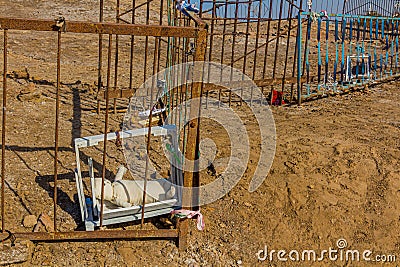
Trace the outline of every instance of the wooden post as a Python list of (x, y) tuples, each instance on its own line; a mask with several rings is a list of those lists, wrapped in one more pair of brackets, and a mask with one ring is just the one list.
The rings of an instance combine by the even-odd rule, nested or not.
[[(187, 160), (193, 161), (198, 159), (199, 145), (200, 140), (199, 136), (200, 114), (201, 103), (200, 100), (202, 85), (202, 83), (194, 82), (192, 89), (192, 96), (190, 112), (190, 118), (196, 118), (189, 122), (189, 127), (188, 131), (187, 144), (185, 156)], [(185, 189), (183, 190), (182, 203), (184, 209), (193, 209), (193, 200), (198, 198), (193, 198), (194, 194), (198, 194), (198, 190), (194, 191), (191, 188), (199, 183), (199, 173), (195, 171), (195, 166), (190, 166), (189, 170), (186, 169), (184, 173), (184, 185)], [(196, 51), (194, 60), (202, 62), (204, 59), (207, 42), (207, 35), (206, 24), (200, 24), (201, 29), (199, 30), (196, 42)], [(183, 251), (187, 249), (188, 221), (189, 220), (185, 219), (178, 222), (178, 230), (179, 236), (178, 245), (180, 250)], [(195, 64), (194, 75), (194, 80), (199, 81), (203, 73), (203, 64)]]

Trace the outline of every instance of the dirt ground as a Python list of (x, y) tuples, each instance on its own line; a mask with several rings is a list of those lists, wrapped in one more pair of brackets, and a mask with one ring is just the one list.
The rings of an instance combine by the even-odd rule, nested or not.
[[(263, 184), (253, 194), (247, 190), (258, 160), (259, 145), (252, 139), (250, 160), (244, 176), (233, 190), (224, 197), (202, 208), (206, 226), (204, 231), (197, 231), (194, 221), (190, 224), (189, 247), (187, 251), (179, 252), (174, 242), (166, 240), (65, 243), (38, 243), (33, 245), (32, 257), (21, 266), (262, 266), (382, 266), (375, 262), (330, 261), (326, 258), (320, 262), (280, 262), (275, 253), (273, 262), (258, 260), (257, 253), (267, 246), (269, 250), (314, 250), (319, 251), (337, 248), (337, 240), (346, 239), (348, 249), (373, 251), (373, 255), (397, 255), (397, 262), (385, 263), (384, 266), (397, 266), (400, 259), (400, 160), (400, 102), (399, 81), (394, 81), (365, 90), (305, 103), (300, 107), (272, 107), (276, 125), (277, 139), (276, 154), (272, 168)], [(36, 33), (28, 36), (21, 33), (13, 33), (10, 38), (9, 67), (10, 74), (8, 95), (7, 148), (6, 229), (19, 232), (33, 230), (22, 225), (23, 218), (30, 213), (36, 216), (42, 213), (52, 216), (54, 115), (55, 107), (55, 50), (47, 50), (56, 39), (52, 36)], [(73, 35), (67, 35), (65, 41), (68, 51), (63, 59), (61, 101), (58, 227), (63, 231), (76, 229), (80, 222), (80, 216), (73, 171), (76, 166), (72, 144), (74, 138), (102, 133), (105, 118), (92, 111), (97, 106), (92, 92), (94, 79), (88, 78), (88, 73), (96, 77), (96, 35), (77, 42)], [(53, 18), (61, 14), (71, 19), (97, 19), (97, 1), (2, 1), (0, 3), (0, 9), (6, 16), (29, 16)], [(202, 136), (213, 138), (219, 149), (219, 157), (228, 154), (230, 149), (224, 130), (206, 121), (202, 126)], [(124, 113), (110, 114), (110, 131), (119, 129)], [(96, 162), (101, 162), (101, 149), (88, 150)], [(116, 166), (124, 160), (119, 157), (109, 157), (107, 166)], [(159, 218), (146, 223), (146, 228), (152, 229), (163, 224)], [(112, 2), (107, 2), (106, 16), (111, 17), (114, 11)], [(75, 53), (82, 53), (86, 60), (83, 64), (73, 59)], [(249, 132), (257, 131), (257, 125), (250, 121), (246, 126)], [(204, 172), (202, 178), (206, 182), (216, 178), (210, 173)], [(236, 105), (235, 109), (240, 116), (246, 117), (246, 110)], [(90, 50), (81, 50), (82, 42), (93, 45)], [(126, 106), (128, 101), (120, 100), (119, 105)], [(110, 150), (118, 153), (118, 147)], [(124, 228), (136, 227), (128, 224)]]

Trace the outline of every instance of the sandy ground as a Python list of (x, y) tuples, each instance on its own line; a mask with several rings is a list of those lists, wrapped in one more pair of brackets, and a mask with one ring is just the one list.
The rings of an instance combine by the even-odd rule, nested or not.
[[(206, 225), (205, 231), (198, 231), (192, 221), (190, 225), (189, 249), (180, 253), (173, 242), (163, 240), (72, 243), (34, 243), (32, 257), (22, 265), (29, 266), (223, 266), (382, 266), (373, 262), (329, 261), (326, 256), (322, 262), (279, 262), (275, 252), (273, 261), (259, 261), (256, 253), (268, 246), (268, 250), (314, 250), (319, 251), (337, 248), (337, 240), (343, 238), (347, 241), (346, 249), (371, 250), (374, 255), (395, 255), (400, 262), (400, 237), (398, 232), (400, 220), (400, 162), (400, 103), (399, 82), (393, 81), (367, 90), (306, 103), (300, 107), (273, 107), (277, 136), (276, 156), (271, 170), (262, 186), (252, 193), (247, 190), (258, 160), (259, 146), (256, 140), (251, 140), (251, 156), (245, 175), (230, 193), (213, 203), (202, 207)], [(44, 212), (52, 216), (54, 111), (55, 105), (54, 86), (50, 83), (55, 81), (55, 52), (44, 45), (54, 43), (55, 37), (38, 33), (28, 36), (14, 32), (11, 39), (9, 72), (14, 78), (9, 80), (7, 136), (7, 199), (6, 228), (12, 231), (32, 231), (22, 226), (22, 219), (29, 214), (39, 215)], [(60, 166), (58, 224), (60, 231), (73, 230), (80, 224), (80, 218), (73, 172), (76, 165), (71, 143), (73, 138), (101, 133), (105, 119), (93, 112), (96, 102), (92, 93), (96, 70), (96, 45), (90, 46), (88, 51), (81, 49), (82, 43), (96, 44), (96, 35), (79, 42), (72, 36), (66, 36), (65, 45), (69, 48), (63, 61), (63, 85), (61, 89)], [(35, 1), (0, 1), (0, 9), (10, 16), (34, 16), (52, 18), (66, 12), (76, 19), (96, 19), (96, 2), (66, 1), (62, 3)], [(202, 136), (212, 138), (218, 146), (218, 157), (224, 157), (231, 149), (224, 129), (206, 121), (202, 125)], [(117, 167), (123, 159), (118, 148), (113, 146), (106, 165)], [(110, 130), (117, 130), (122, 120), (123, 114), (110, 114)], [(101, 162), (101, 150), (87, 150), (96, 162)], [(212, 172), (202, 172), (203, 183), (216, 179)], [(145, 225), (150, 229), (163, 224), (158, 218)], [(247, 117), (247, 110), (239, 106), (234, 107), (240, 117)], [(246, 126), (249, 132), (257, 131), (257, 126), (251, 119)], [(78, 54), (86, 57), (84, 63), (73, 56)], [(106, 13), (110, 18), (114, 9), (108, 8)], [(128, 105), (126, 101), (119, 101), (120, 106)], [(24, 70), (25, 66), (29, 74), (29, 80)], [(110, 166), (110, 173), (117, 171)], [(384, 266), (396, 266), (395, 262)], [(128, 224), (125, 228), (136, 227)]]

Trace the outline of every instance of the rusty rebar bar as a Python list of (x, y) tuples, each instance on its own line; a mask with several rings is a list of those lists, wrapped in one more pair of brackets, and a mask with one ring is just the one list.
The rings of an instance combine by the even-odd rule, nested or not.
[[(272, 77), (274, 80), (276, 76), (277, 63), (277, 61), (279, 54), (279, 46), (280, 42), (278, 37), (276, 40), (275, 51), (273, 68)], [(283, 7), (283, 2), (286, 0), (282, 0), (280, 1), (279, 18), (277, 28), (277, 36), (280, 36), (281, 26), (282, 17)], [(272, 103), (273, 97), (273, 92), (274, 86), (272, 86), (271, 89), (271, 105)]]
[[(220, 63), (222, 66), (224, 63), (225, 43), (225, 35), (223, 35), (222, 40), (221, 58)], [(218, 101), (218, 107), (220, 107), (221, 103), (221, 101), (222, 89), (219, 90)], [(224, 20), (223, 29), (224, 34), (226, 31), (226, 27), (227, 25), (226, 20)], [(224, 13), (226, 17), (228, 10), (228, 4), (227, 4), (225, 6)], [(221, 67), (220, 78), (221, 83), (224, 76), (222, 75), (223, 71)], [(229, 0), (225, 0), (226, 2), (227, 3), (228, 3)]]
[[(267, 30), (266, 43), (264, 57), (263, 69), (263, 73), (262, 77), (264, 80), (266, 73), (267, 60), (269, 47), (270, 27), (271, 25), (270, 26), (271, 21), (269, 20), (267, 23)], [(273, 0), (270, 0), (269, 13), (268, 17), (272, 17)]]
[[(233, 75), (234, 59), (235, 50), (236, 38), (237, 25), (238, 19), (238, 14), (239, 4), (238, 0), (235, 4), (235, 17), (233, 31), (232, 44), (231, 49), (232, 47), (231, 54), (231, 63), (230, 68), (231, 66), (230, 77), (231, 80)], [(228, 103), (229, 107), (231, 106), (232, 96), (232, 90), (229, 90), (229, 96)]]
[[(157, 74), (160, 70), (160, 66), (161, 50), (161, 46), (162, 38), (157, 38), (159, 49), (158, 48), (157, 69)], [(164, 4), (164, 0), (161, 0), (160, 3), (159, 23), (160, 26), (163, 25), (163, 19), (162, 21), (163, 16)]]
[[(116, 89), (117, 89), (118, 81), (118, 70), (119, 52), (119, 37), (117, 34), (115, 37), (115, 54), (114, 73), (114, 84), (113, 88)], [(120, 22), (119, 18), (121, 17), (119, 16), (120, 10), (120, 0), (117, 0), (116, 15), (116, 23), (118, 23)], [(117, 100), (118, 99), (114, 98), (113, 103), (113, 111), (115, 115), (117, 112)]]
[(7, 56), (8, 50), (8, 30), (4, 28), (3, 35), (4, 33), (3, 40), (3, 81), (2, 114), (2, 145), (1, 178), (1, 202), (2, 228), (2, 232), (6, 231), (5, 230), (5, 176), (6, 170), (5, 166), (6, 134), (6, 123), (7, 101), (7, 75), (8, 67), (7, 69), (8, 61), (8, 54)]
[[(294, 57), (293, 63), (292, 74), (292, 78), (296, 77), (295, 76), (297, 64), (296, 65), (298, 59), (297, 56), (298, 52), (298, 48), (299, 44), (298, 43), (298, 38), (296, 38), (295, 45), (294, 54), (293, 59)], [(291, 85), (290, 98), (289, 102), (291, 102), (293, 101), (294, 93), (294, 84), (292, 83)], [(302, 8), (303, 4), (303, 0), (300, 1), (300, 5)], [(300, 27), (300, 24), (296, 26), (299, 27)], [(299, 31), (296, 32), (299, 34)], [(301, 31), (300, 34), (302, 34)], [(300, 21), (302, 20), (297, 20)], [(299, 13), (298, 15), (300, 15)]]
[(104, 130), (104, 140), (103, 149), (102, 170), (102, 178), (101, 197), (100, 218), (100, 227), (104, 226), (103, 225), (103, 221), (104, 201), (104, 185), (106, 173), (106, 168), (107, 146), (107, 135), (108, 131), (109, 109), (109, 99), (110, 81), (111, 71), (112, 49), (112, 36), (113, 35), (109, 34), (108, 51), (108, 56), (107, 77), (107, 83), (105, 95), (106, 101), (105, 117)]
[[(250, 20), (251, 12), (251, 6), (252, 2), (251, 0), (248, 4), (247, 15), (248, 17), (246, 27), (246, 32), (244, 54), (242, 70), (243, 76), (242, 74), (242, 78), (243, 80), (245, 75), (246, 75), (247, 56), (249, 37)], [(241, 88), (240, 101), (240, 105), (242, 105), (243, 97), (243, 88)]]
[[(147, 137), (147, 144), (146, 148), (147, 152), (146, 160), (145, 173), (144, 181), (143, 194), (142, 204), (141, 215), (141, 227), (143, 227), (144, 223), (145, 203), (147, 192), (147, 184), (149, 173), (150, 158), (151, 140), (152, 121), (153, 113), (153, 106), (154, 98), (153, 100), (154, 95), (153, 93), (155, 84), (158, 82), (154, 80), (157, 78), (155, 76), (157, 67), (156, 64), (153, 64), (153, 71), (152, 82), (150, 90), (150, 106), (149, 123)], [(159, 47), (158, 46), (159, 43), (156, 39), (154, 53), (154, 57), (158, 56), (158, 51)]]
[(288, 62), (290, 44), (291, 29), (290, 31), (291, 27), (292, 20), (291, 20), (293, 13), (293, 6), (289, 4), (288, 13), (289, 20), (288, 24), (289, 32), (288, 32), (286, 48), (285, 57), (284, 70), (282, 82), (282, 90), (281, 88), (282, 93), (284, 92), (286, 76), (287, 72)]
[[(212, 62), (213, 50), (213, 46), (214, 36), (213, 36), (215, 24), (214, 20), (212, 20), (211, 23), (209, 35), (209, 42), (210, 46), (208, 50), (208, 61), (211, 62)], [(212, 17), (213, 19), (216, 15), (216, 0), (213, 0)], [(208, 84), (210, 80), (210, 68), (211, 68), (210, 64), (208, 64), (207, 79)], [(208, 108), (208, 104), (209, 92), (208, 90), (206, 93), (206, 108)]]
[(61, 31), (58, 31), (57, 38), (57, 66), (56, 99), (56, 109), (55, 132), (55, 139), (54, 143), (55, 143), (54, 166), (54, 193), (53, 197), (54, 213), (53, 222), (54, 232), (57, 232), (57, 225), (56, 221), (57, 217), (57, 211), (58, 189), (58, 161), (59, 139), (59, 126), (60, 104), (60, 87), (61, 65)]
[[(133, 64), (134, 48), (134, 44), (135, 36), (133, 35), (131, 35), (130, 46), (130, 69), (129, 84), (129, 89), (132, 90), (133, 88)], [(132, 2), (133, 7), (132, 9), (132, 13), (131, 20), (132, 24), (135, 24), (135, 9), (136, 1), (134, 0)]]
[[(102, 88), (102, 57), (103, 57), (102, 53), (103, 47), (102, 35), (103, 34), (99, 33), (98, 48), (98, 94), (101, 92)], [(104, 14), (104, 0), (100, 0), (99, 23), (103, 22)], [(97, 112), (99, 115), (100, 111), (100, 100), (98, 100), (97, 103)]]
[[(255, 80), (257, 66), (258, 50), (260, 34), (260, 20), (257, 21), (256, 32), (256, 36), (253, 61), (253, 65), (252, 80)], [(263, 0), (259, 0), (258, 18), (261, 18), (262, 8)], [(260, 100), (260, 104), (263, 105), (263, 87), (261, 87)]]
[[(257, 21), (256, 34), (255, 45), (253, 63), (253, 70), (252, 77), (253, 81), (255, 79), (255, 75), (257, 66), (257, 60), (258, 48), (260, 32), (260, 20)], [(259, 1), (258, 18), (260, 18), (261, 17), (262, 7), (263, 0), (261, 0)]]

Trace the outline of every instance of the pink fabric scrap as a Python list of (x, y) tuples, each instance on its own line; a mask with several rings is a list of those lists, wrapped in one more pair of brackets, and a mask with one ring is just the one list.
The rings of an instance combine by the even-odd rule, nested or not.
[(197, 229), (201, 231), (204, 230), (205, 225), (204, 221), (203, 216), (200, 211), (193, 211), (181, 209), (182, 210), (175, 210), (171, 211), (171, 214), (181, 218), (188, 218), (190, 219), (196, 216), (197, 214)]

